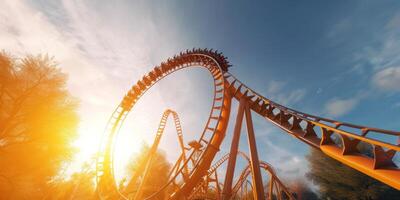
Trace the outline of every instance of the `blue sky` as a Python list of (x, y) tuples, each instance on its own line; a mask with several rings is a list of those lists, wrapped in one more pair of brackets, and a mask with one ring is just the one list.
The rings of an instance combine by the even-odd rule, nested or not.
[[(231, 72), (250, 87), (269, 98), (287, 106), (306, 112), (349, 122), (399, 131), (400, 117), (400, 33), (400, 1), (266, 1), (249, 3), (245, 1), (84, 1), (73, 0), (45, 1), (5, 0), (0, 11), (0, 47), (18, 56), (29, 54), (46, 53), (55, 57), (63, 71), (69, 74), (69, 88), (72, 94), (81, 100), (81, 143), (94, 142), (90, 144), (96, 149), (98, 135), (109, 115), (127, 89), (155, 65), (178, 52), (192, 47), (213, 48), (223, 52), (233, 65)], [(201, 130), (201, 125), (209, 110), (210, 80), (206, 72), (196, 70), (177, 74), (166, 81), (165, 85), (156, 87), (146, 103), (157, 106), (158, 111), (147, 112), (145, 103), (136, 111), (144, 116), (141, 122), (151, 128), (159, 119), (164, 108), (171, 107), (180, 113), (184, 129), (193, 132)], [(261, 158), (274, 165), (282, 175), (294, 177), (303, 176), (307, 169), (304, 157), (308, 152), (308, 147), (274, 127), (262, 118), (253, 116)], [(176, 139), (170, 135), (164, 144), (165, 148)], [(204, 102), (196, 102), (196, 107), (192, 107), (194, 99), (204, 97)], [(222, 151), (227, 151), (229, 135), (224, 142)], [(241, 148), (246, 150), (246, 139), (242, 138)], [(149, 135), (139, 139), (149, 140), (153, 137)]]

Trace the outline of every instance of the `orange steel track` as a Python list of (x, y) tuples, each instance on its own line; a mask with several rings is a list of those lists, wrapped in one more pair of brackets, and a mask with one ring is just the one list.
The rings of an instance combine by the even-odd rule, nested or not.
[[(218, 180), (217, 169), (224, 163), (229, 159), (230, 154), (228, 153), (223, 156), (211, 166), (207, 172), (206, 176), (204, 176), (203, 180), (194, 188), (189, 197), (189, 199), (199, 199), (195, 197), (203, 197), (207, 194), (203, 194), (208, 191), (207, 190), (210, 183), (211, 182), (215, 182), (218, 196), (220, 197), (222, 191)], [(237, 154), (244, 158), (247, 162), (249, 164), (251, 163), (250, 158), (244, 153), (238, 150)], [(214, 175), (214, 178), (211, 177)]]
[[(179, 54), (157, 66), (136, 83), (127, 93), (115, 110), (109, 120), (106, 129), (96, 160), (96, 179), (99, 198), (104, 199), (118, 199), (123, 197), (118, 189), (114, 180), (113, 167), (113, 153), (115, 137), (126, 117), (143, 94), (161, 79), (176, 71), (189, 67), (202, 67), (208, 70), (214, 79), (214, 98), (207, 123), (197, 142), (200, 146), (204, 147), (197, 159), (194, 159), (195, 150), (191, 151), (181, 166), (177, 168), (169, 183), (159, 190), (164, 190), (168, 185), (172, 184), (185, 169), (189, 162), (195, 160), (194, 168), (190, 169), (188, 177), (178, 186), (174, 193), (170, 195), (169, 199), (181, 199), (192, 192), (195, 187), (207, 173), (216, 154), (225, 136), (230, 114), (232, 98), (240, 101), (246, 109), (246, 121), (251, 123), (251, 110), (260, 115), (294, 137), (315, 148), (319, 149), (327, 155), (359, 171), (395, 188), (400, 190), (400, 169), (393, 163), (393, 158), (400, 148), (395, 142), (387, 142), (369, 137), (371, 133), (399, 137), (399, 132), (385, 130), (352, 124), (315, 116), (291, 109), (265, 98), (242, 83), (228, 72), (229, 64), (226, 57), (216, 51), (204, 49), (193, 49)], [(360, 142), (369, 144), (373, 149), (373, 156), (367, 156), (358, 151), (357, 146)], [(262, 164), (253, 155), (251, 160), (253, 168)], [(339, 144), (332, 138), (334, 134), (341, 140)], [(251, 154), (257, 156), (257, 150), (253, 147)], [(249, 137), (255, 134), (251, 128)], [(156, 197), (157, 193), (149, 197)]]
[[(142, 199), (142, 191), (146, 181), (147, 175), (148, 175), (150, 166), (152, 165), (154, 156), (158, 150), (158, 146), (160, 142), (164, 132), (167, 122), (169, 116), (172, 116), (176, 130), (179, 144), (181, 149), (181, 155), (177, 164), (180, 166), (180, 162), (185, 163), (187, 159), (186, 156), (186, 152), (187, 148), (185, 147), (184, 142), (181, 125), (178, 114), (172, 110), (168, 109), (164, 112), (160, 121), (154, 141), (145, 158), (138, 166), (138, 167), (131, 178), (125, 190), (122, 195), (128, 199), (126, 196), (133, 192), (136, 183), (138, 178), (142, 175), (142, 179), (140, 184), (136, 191), (134, 199)], [(184, 180), (187, 180), (189, 172), (188, 165), (184, 165), (182, 173)], [(172, 168), (171, 172), (174, 170)]]
[[(267, 173), (269, 173), (270, 178), (269, 183), (269, 191), (268, 193), (269, 195), (267, 199), (272, 200), (273, 198), (274, 188), (275, 190), (275, 196), (276, 194), (278, 200), (282, 200), (282, 195), (285, 194), (286, 198), (283, 199), (295, 200), (295, 199), (292, 194), (281, 181), (277, 176), (271, 165), (265, 162), (261, 161), (260, 164), (260, 168), (264, 169)], [(239, 190), (243, 185), (247, 179), (247, 177), (251, 174), (251, 170), (250, 165), (247, 165), (247, 166), (242, 172), (239, 179), (232, 189), (233, 193), (234, 194), (238, 193)]]
[[(215, 195), (217, 196), (216, 199), (222, 199), (222, 192), (219, 181), (217, 170), (221, 165), (229, 159), (230, 153), (226, 154), (211, 166), (207, 173), (207, 176), (204, 177), (202, 182), (200, 182), (192, 192), (188, 199), (212, 199), (207, 196), (208, 187), (211, 182), (215, 183), (215, 187), (217, 192)], [(282, 193), (287, 197), (283, 199), (295, 200), (292, 194), (277, 176), (271, 165), (266, 162), (261, 161), (260, 166), (264, 171), (268, 173), (270, 178), (269, 183), (268, 199), (272, 200), (273, 195), (269, 195), (274, 193), (279, 200), (282, 199)], [(242, 156), (247, 162), (247, 165), (242, 171), (232, 190), (232, 196), (235, 196), (244, 185), (246, 182), (248, 177), (251, 173), (251, 162), (249, 157), (244, 153), (238, 150), (237, 154)], [(246, 190), (245, 195), (248, 194)]]

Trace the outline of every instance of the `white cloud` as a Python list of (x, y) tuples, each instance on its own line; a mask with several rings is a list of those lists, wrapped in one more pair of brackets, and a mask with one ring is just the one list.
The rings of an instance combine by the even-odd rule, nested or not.
[(267, 148), (272, 152), (274, 156), (270, 157), (267, 156), (267, 160), (275, 169), (279, 177), (283, 178), (290, 179), (301, 176), (304, 176), (308, 169), (307, 165), (307, 161), (304, 156), (300, 156), (295, 154), (297, 153), (287, 151), (286, 149), (271, 142), (271, 140), (263, 140), (266, 149)]
[(396, 91), (400, 91), (400, 67), (388, 67), (375, 73), (372, 79), (372, 84), (380, 89), (390, 91), (388, 90)]
[(290, 106), (297, 103), (303, 99), (306, 94), (307, 93), (305, 89), (301, 88), (302, 89), (296, 89), (289, 91), (285, 90), (286, 83), (282, 81), (277, 81), (273, 80), (268, 83), (267, 92), (266, 94), (274, 101), (278, 103), (286, 106)]
[(325, 106), (325, 111), (329, 116), (336, 117), (341, 116), (348, 113), (349, 112), (359, 103), (359, 98), (352, 98), (348, 99), (334, 99), (328, 102)]
[(364, 48), (364, 52), (356, 56), (356, 57), (362, 61), (366, 61), (372, 66), (372, 70), (377, 71), (375, 70), (380, 70), (386, 68), (395, 66), (400, 64), (400, 57), (398, 56), (400, 52), (400, 34), (396, 31), (392, 30), (388, 30), (387, 34), (382, 36), (383, 40), (380, 47), (374, 47), (376, 48), (368, 47)]
[(296, 89), (292, 91), (287, 95), (287, 101), (286, 99), (287, 104), (293, 104), (298, 102), (303, 99), (306, 93), (306, 90), (304, 89)]
[[(400, 57), (398, 56), (400, 53), (400, 29), (398, 28), (400, 25), (400, 11), (387, 22), (379, 39), (380, 44), (375, 46), (368, 46), (363, 49), (363, 51), (355, 54), (355, 59), (357, 63), (352, 69), (352, 71), (359, 72), (364, 72), (367, 67), (368, 70), (368, 66), (371, 66), (370, 73), (372, 73), (371, 84), (379, 89), (386, 91), (400, 91), (398, 85), (400, 85)], [(369, 64), (367, 66), (365, 62)]]
[(273, 80), (268, 83), (267, 93), (270, 94), (275, 94), (279, 92), (281, 92), (281, 91), (285, 85), (285, 83), (286, 82)]
[[(370, 82), (373, 87), (385, 91), (400, 91), (400, 57), (398, 56), (400, 53), (400, 29), (398, 28), (400, 24), (400, 12), (392, 17), (385, 25), (383, 32), (377, 40), (379, 45), (366, 47), (360, 52), (355, 53), (354, 56), (355, 63), (346, 73), (356, 73), (363, 76), (371, 76)], [(336, 117), (344, 115), (353, 110), (359, 103), (362, 99), (369, 95), (371, 95), (373, 90), (369, 90), (369, 92), (359, 93), (353, 97), (341, 99), (339, 98), (335, 98), (327, 102), (324, 110), (326, 114), (332, 117)], [(339, 23), (339, 30), (346, 26), (343, 26)], [(331, 35), (335, 37), (335, 34)]]
[[(94, 2), (86, 2), (74, 0), (63, 0), (57, 3), (49, 2), (45, 5), (40, 3), (21, 0), (4, 0), (0, 12), (0, 48), (5, 50), (19, 57), (28, 54), (47, 54), (54, 56), (59, 65), (69, 76), (68, 86), (72, 94), (81, 100), (81, 106), (79, 112), (81, 120), (80, 129), (84, 142), (91, 142), (85, 145), (93, 151), (97, 150), (99, 138), (103, 131), (106, 122), (113, 109), (130, 86), (140, 78), (152, 67), (168, 57), (182, 50), (183, 43), (175, 41), (185, 41), (184, 34), (178, 35), (180, 29), (172, 22), (172, 18), (166, 13), (162, 13), (163, 20), (154, 19), (152, 11), (144, 1), (135, 3), (135, 8), (123, 2), (116, 3), (111, 6)], [(152, 102), (159, 107), (163, 106), (163, 95), (155, 94)], [(187, 76), (180, 76), (180, 80), (185, 82), (189, 89), (191, 81), (185, 81)], [(157, 123), (162, 113), (160, 112), (157, 117)], [(177, 105), (182, 99), (178, 98)], [(192, 114), (193, 118), (197, 117)]]

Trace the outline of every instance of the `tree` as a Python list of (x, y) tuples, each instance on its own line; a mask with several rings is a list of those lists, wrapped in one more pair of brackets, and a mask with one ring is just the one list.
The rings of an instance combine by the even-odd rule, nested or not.
[(97, 196), (95, 192), (95, 173), (94, 166), (87, 162), (81, 167), (81, 171), (73, 173), (70, 178), (66, 179), (65, 177), (60, 177), (60, 179), (51, 182), (50, 184), (52, 188), (50, 193), (42, 199), (63, 200), (88, 200), (92, 199), (95, 200)]
[(66, 75), (60, 71), (53, 59), (46, 56), (28, 56), (22, 59), (16, 59), (1, 51), (0, 56), (0, 199), (37, 199), (45, 196), (49, 189), (49, 183), (57, 174), (63, 164), (71, 158), (73, 151), (71, 141), (75, 139), (78, 120), (76, 111), (77, 103), (71, 96), (66, 88)]
[[(398, 199), (400, 192), (390, 187), (339, 162), (331, 158), (319, 151), (311, 148), (311, 151), (307, 158), (310, 166), (310, 172), (306, 175), (309, 179), (319, 186), (319, 191), (322, 199), (354, 200), (365, 199), (365, 200), (382, 199), (388, 200), (393, 199)], [(359, 149), (365, 149), (362, 151), (368, 151), (369, 148), (365, 147), (365, 146)]]
[(290, 185), (288, 185), (288, 187), (290, 191), (296, 199), (303, 200), (301, 199), (308, 200), (317, 200), (319, 199), (316, 193), (313, 192), (309, 186), (304, 180), (300, 179), (290, 180)]
[[(147, 197), (156, 192), (163, 186), (168, 182), (168, 177), (171, 166), (166, 157), (165, 153), (159, 150), (158, 150), (154, 156), (152, 163), (149, 167), (149, 171), (147, 179), (145, 184), (143, 188), (143, 197)], [(139, 167), (143, 162), (148, 156), (149, 149), (150, 149), (148, 145), (143, 145), (139, 154), (135, 156), (130, 165), (127, 166), (129, 172), (135, 173)], [(156, 199), (165, 199), (169, 188), (159, 195), (158, 195)], [(133, 184), (136, 189), (138, 188), (140, 184), (143, 177), (140, 177), (137, 183)], [(134, 197), (136, 190), (134, 189), (128, 191), (134, 191), (128, 196)], [(120, 183), (120, 190), (124, 190), (124, 183)]]

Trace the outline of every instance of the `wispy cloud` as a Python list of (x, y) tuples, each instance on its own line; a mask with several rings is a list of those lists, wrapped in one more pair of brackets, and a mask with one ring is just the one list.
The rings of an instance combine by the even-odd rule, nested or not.
[[(81, 120), (80, 129), (82, 145), (90, 146), (92, 153), (97, 150), (98, 143), (107, 119), (128, 88), (155, 65), (183, 49), (182, 41), (186, 39), (179, 34), (179, 27), (172, 23), (172, 17), (167, 13), (161, 13), (163, 20), (155, 20), (153, 11), (144, 1), (138, 2), (133, 6), (125, 2), (114, 2), (113, 6), (73, 0), (66, 0), (42, 3), (19, 0), (5, 0), (0, 11), (0, 48), (20, 57), (29, 54), (47, 54), (54, 56), (59, 65), (69, 76), (68, 86), (72, 94), (82, 100), (79, 112)], [(165, 93), (155, 87), (155, 96), (151, 101), (159, 107), (163, 107)], [(191, 88), (191, 81), (184, 81), (190, 78), (181, 75), (179, 80), (186, 83), (187, 88)], [(162, 110), (155, 119), (158, 123)], [(182, 102), (179, 98), (177, 104)]]
[[(399, 91), (398, 87), (393, 86), (399, 84), (400, 68), (400, 57), (398, 56), (400, 53), (400, 29), (398, 28), (400, 25), (400, 10), (386, 21), (381, 22), (379, 27), (381, 27), (377, 34), (370, 36), (374, 39), (364, 42), (366, 45), (358, 50), (354, 53), (352, 62), (349, 62), (349, 68), (333, 78), (334, 81), (338, 81), (344, 76), (350, 75), (360, 77), (359, 80), (367, 77), (366, 80), (369, 80), (370, 84), (374, 88), (381, 89), (384, 91)], [(357, 20), (355, 16), (350, 16), (344, 18), (334, 25), (327, 31), (326, 36), (329, 42), (336, 44), (345, 41), (349, 38), (344, 36), (351, 34), (359, 28), (358, 24), (353, 22)]]
[[(355, 54), (355, 58), (357, 62), (355, 71), (365, 70), (361, 66), (365, 68), (371, 67), (371, 85), (379, 89), (386, 91), (399, 91), (398, 85), (400, 84), (400, 57), (398, 56), (400, 53), (400, 29), (398, 28), (400, 25), (400, 11), (387, 22), (384, 28), (383, 32), (378, 40), (379, 44), (375, 46), (369, 46), (365, 47), (362, 51)], [(368, 63), (367, 65), (364, 63)]]
[(344, 115), (348, 113), (354, 108), (356, 107), (359, 102), (359, 98), (341, 99), (336, 98), (329, 101), (325, 104), (325, 112), (330, 116), (334, 117), (338, 117)]
[(272, 157), (267, 157), (267, 161), (275, 168), (279, 176), (283, 178), (293, 178), (299, 176), (303, 176), (307, 171), (308, 170), (307, 165), (307, 160), (305, 160), (303, 156), (296, 155), (294, 152), (290, 152), (284, 148), (275, 144), (270, 140), (265, 139), (261, 142), (265, 144), (266, 152), (274, 152)]
[(342, 37), (345, 35), (350, 31), (353, 25), (351, 20), (347, 18), (343, 18), (345, 19), (342, 19), (338, 22), (330, 27), (328, 31), (326, 32), (325, 36), (328, 40), (330, 45), (334, 46), (339, 45), (344, 42), (346, 41), (346, 37)]
[(290, 106), (299, 102), (303, 99), (306, 94), (306, 89), (302, 88), (295, 89), (291, 90), (288, 90), (287, 83), (282, 81), (279, 81), (273, 80), (268, 83), (267, 91), (266, 95), (270, 97), (273, 100), (287, 106)]
[(362, 90), (355, 94), (350, 98), (343, 98), (335, 97), (328, 101), (324, 106), (324, 114), (325, 114), (330, 117), (339, 117), (345, 115), (349, 113), (354, 109), (365, 99), (369, 97), (371, 97), (371, 92)]
[(389, 67), (375, 73), (372, 79), (372, 81), (373, 85), (383, 90), (388, 91), (400, 91), (400, 67)]
[[(370, 84), (370, 88), (366, 93), (365, 88), (358, 91), (356, 96), (348, 98), (334, 98), (328, 101), (325, 105), (324, 110), (326, 114), (332, 117), (337, 117), (345, 115), (352, 111), (365, 97), (370, 96), (375, 92), (396, 92), (400, 91), (399, 84), (400, 86), (400, 57), (398, 56), (400, 53), (400, 29), (398, 28), (400, 25), (400, 11), (387, 21), (382, 33), (377, 40), (378, 42), (365, 47), (360, 51), (354, 54), (354, 65), (340, 75), (350, 74), (356, 76), (370, 77), (368, 80)], [(340, 32), (349, 28), (349, 24), (344, 21), (337, 24), (334, 28), (328, 35), (331, 39), (335, 39)]]

